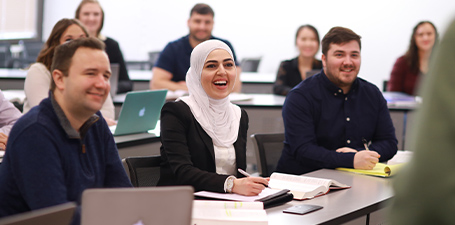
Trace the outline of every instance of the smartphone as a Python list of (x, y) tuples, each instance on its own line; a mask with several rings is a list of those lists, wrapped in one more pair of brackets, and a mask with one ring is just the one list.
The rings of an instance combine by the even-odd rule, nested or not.
[(299, 205), (296, 205), (288, 208), (282, 211), (285, 213), (289, 213), (301, 215), (318, 210), (323, 208), (322, 206), (314, 205), (303, 204)]

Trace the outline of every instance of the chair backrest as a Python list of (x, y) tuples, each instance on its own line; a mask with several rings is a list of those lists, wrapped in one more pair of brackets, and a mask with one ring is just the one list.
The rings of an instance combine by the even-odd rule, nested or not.
[(283, 148), (285, 138), (284, 133), (274, 133), (272, 134), (255, 134), (251, 135), (255, 148), (256, 157), (258, 166), (258, 170), (261, 176), (265, 177), (269, 177), (274, 170), (275, 170)]
[(382, 91), (385, 92), (387, 91), (388, 81), (389, 80), (383, 80), (383, 82)]
[(40, 52), (44, 46), (44, 42), (40, 41), (23, 41), (24, 49), (24, 59), (26, 63), (32, 63), (36, 62), (36, 60)]
[(261, 60), (261, 57), (256, 57), (258, 58), (243, 58), (241, 61), (240, 65), (242, 69), (242, 72), (257, 72), (258, 70), (259, 65)]
[(11, 57), (10, 44), (8, 43), (0, 43), (0, 68), (7, 68), (10, 60), (12, 56)]
[(162, 51), (151, 51), (153, 52), (148, 52), (149, 58), (150, 69), (152, 69), (153, 68), (155, 64), (158, 59), (161, 52)]
[(160, 171), (161, 155), (156, 155), (154, 156), (145, 156), (129, 157), (125, 158), (126, 163), (128, 167), (131, 182), (134, 187), (148, 187), (157, 186), (160, 176)]

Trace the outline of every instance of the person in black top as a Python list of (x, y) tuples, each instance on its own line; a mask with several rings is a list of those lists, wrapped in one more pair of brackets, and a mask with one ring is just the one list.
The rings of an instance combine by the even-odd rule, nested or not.
[(133, 84), (129, 77), (125, 62), (121, 51), (118, 42), (113, 39), (100, 34), (102, 28), (104, 23), (104, 12), (101, 6), (97, 0), (82, 0), (77, 9), (75, 17), (81, 21), (86, 28), (90, 35), (98, 38), (104, 42), (106, 46), (106, 52), (109, 58), (110, 63), (114, 63), (119, 64), (119, 77), (117, 93), (124, 93), (132, 90)]
[(320, 43), (318, 32), (314, 26), (310, 25), (303, 25), (298, 28), (296, 33), (295, 44), (299, 51), (299, 55), (295, 58), (288, 60), (282, 61), (278, 71), (276, 80), (273, 87), (273, 93), (279, 95), (287, 95), (290, 90), (299, 83), (306, 78), (306, 73), (309, 71), (322, 69), (322, 62), (314, 57), (318, 51)]

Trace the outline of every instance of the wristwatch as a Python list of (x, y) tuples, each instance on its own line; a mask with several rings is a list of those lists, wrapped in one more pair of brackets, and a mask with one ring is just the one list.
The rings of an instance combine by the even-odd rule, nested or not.
[(227, 193), (231, 193), (232, 191), (232, 189), (234, 185), (234, 180), (237, 179), (233, 176), (229, 176), (226, 180), (225, 190)]

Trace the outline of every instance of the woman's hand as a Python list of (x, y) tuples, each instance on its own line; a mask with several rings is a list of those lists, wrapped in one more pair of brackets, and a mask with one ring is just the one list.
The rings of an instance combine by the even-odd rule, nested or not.
[(267, 185), (268, 187), (269, 178), (255, 177), (244, 177), (246, 178), (235, 179), (234, 182), (233, 189), (232, 187), (232, 192), (238, 194), (248, 196), (253, 196), (257, 195), (262, 192), (263, 188), (264, 190)]

